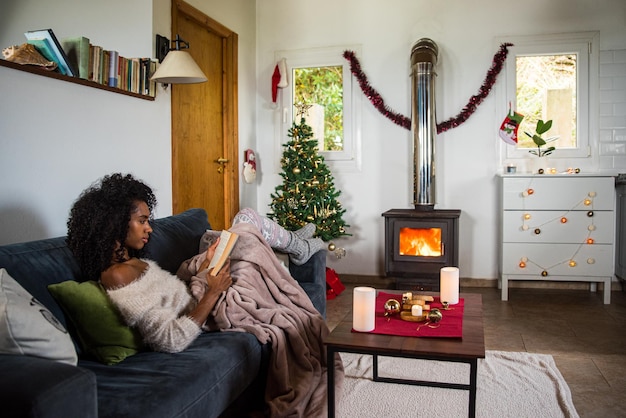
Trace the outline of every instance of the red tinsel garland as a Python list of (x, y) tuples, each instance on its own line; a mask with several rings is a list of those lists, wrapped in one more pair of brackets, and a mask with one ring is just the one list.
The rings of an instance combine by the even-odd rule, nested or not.
[[(443, 122), (437, 124), (437, 133), (441, 133), (458, 126), (465, 122), (488, 95), (496, 81), (497, 76), (501, 70), (508, 54), (508, 47), (513, 46), (513, 43), (502, 43), (498, 51), (494, 56), (492, 66), (488, 71), (485, 80), (481, 86), (478, 93), (470, 98), (467, 104), (458, 115)], [(363, 92), (378, 111), (393, 122), (398, 125), (410, 130), (411, 128), (411, 122), (410, 118), (393, 111), (385, 104), (383, 99), (379, 93), (373, 88), (369, 84), (367, 77), (362, 70), (360, 64), (353, 51), (344, 51), (343, 55), (345, 59), (349, 61), (352, 74), (355, 76)]]

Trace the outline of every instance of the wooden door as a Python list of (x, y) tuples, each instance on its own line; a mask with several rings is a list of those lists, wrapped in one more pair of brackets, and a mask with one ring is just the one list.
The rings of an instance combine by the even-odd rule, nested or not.
[[(172, 86), (172, 152), (173, 214), (179, 213), (189, 208), (200, 207), (207, 211), (212, 228), (217, 229), (228, 228), (239, 207), (238, 175), (237, 86), (237, 34), (181, 0), (173, 0), (172, 15), (172, 40), (178, 35), (189, 44), (189, 52), (208, 78), (208, 82), (196, 84), (177, 84)], [(227, 160), (222, 165), (219, 160)]]

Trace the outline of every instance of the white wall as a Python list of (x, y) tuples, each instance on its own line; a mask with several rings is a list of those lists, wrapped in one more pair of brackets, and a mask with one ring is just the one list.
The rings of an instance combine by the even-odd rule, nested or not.
[[(155, 215), (159, 217), (172, 214), (171, 176), (170, 93), (159, 88), (155, 102), (134, 98), (0, 67), (0, 244), (65, 235), (67, 217), (72, 203), (83, 189), (105, 174), (117, 171), (132, 173), (154, 187), (159, 202)], [(170, 35), (171, 31), (170, 0), (109, 1), (105, 2), (72, 0), (4, 0), (0, 14), (0, 47), (25, 43), (24, 31), (51, 27), (59, 39), (81, 35), (90, 38), (93, 43), (108, 49), (117, 49), (123, 56), (154, 56), (154, 34)], [(256, 90), (255, 69), (255, 24), (254, 1), (240, 0), (225, 2), (214, 0), (189, 2), (239, 34), (239, 85), (240, 149), (254, 148), (254, 106)], [(250, 206), (256, 205), (256, 186), (241, 186), (241, 203)]]
[[(268, 106), (275, 51), (330, 46), (358, 44), (362, 45), (362, 55), (358, 57), (371, 85), (381, 93), (386, 103), (397, 112), (410, 116), (409, 53), (414, 42), (423, 37), (432, 38), (439, 46), (438, 76), (436, 85), (437, 121), (443, 121), (458, 114), (471, 96), (477, 93), (498, 49), (495, 37), (503, 35), (530, 35), (580, 31), (600, 30), (601, 50), (623, 50), (626, 46), (626, 3), (620, 0), (601, 0), (592, 2), (583, 0), (530, 0), (526, 2), (482, 0), (470, 1), (391, 0), (384, 2), (373, 0), (320, 0), (313, 2), (286, 0), (257, 0), (258, 28), (258, 119), (259, 151), (264, 161), (265, 172), (258, 191), (260, 212), (268, 212), (271, 200), (270, 195), (281, 181), (278, 171), (280, 157), (275, 150), (275, 112)], [(497, 131), (508, 110), (497, 106), (492, 93), (465, 124), (439, 135), (437, 139), (437, 209), (462, 209), (460, 224), (460, 267), (462, 277), (497, 278), (497, 195), (495, 175), (499, 169)], [(335, 241), (348, 250), (348, 256), (340, 260), (329, 257), (329, 266), (341, 273), (369, 275), (383, 274), (384, 228), (382, 213), (390, 208), (412, 208), (412, 146), (410, 132), (385, 119), (364, 96), (362, 108), (362, 141), (363, 163), (361, 173), (334, 173), (336, 187), (342, 191), (340, 199), (347, 210), (346, 219), (353, 236)], [(626, 170), (626, 156), (602, 159), (605, 169)], [(626, 118), (623, 112), (620, 120), (626, 127)]]

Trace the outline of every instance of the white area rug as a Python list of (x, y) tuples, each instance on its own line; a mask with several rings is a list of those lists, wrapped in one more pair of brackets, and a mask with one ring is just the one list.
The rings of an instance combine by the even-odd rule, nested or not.
[[(487, 351), (485, 359), (479, 360), (477, 382), (476, 416), (486, 418), (501, 417), (530, 418), (543, 417), (579, 417), (572, 402), (570, 390), (550, 355), (515, 352)], [(355, 417), (373, 417), (377, 418), (392, 417), (468, 417), (469, 391), (374, 382), (372, 380), (372, 356), (341, 353), (346, 372), (342, 393), (337, 395), (339, 399), (336, 416), (340, 418)], [(469, 364), (384, 357), (379, 357), (379, 376), (469, 384)]]

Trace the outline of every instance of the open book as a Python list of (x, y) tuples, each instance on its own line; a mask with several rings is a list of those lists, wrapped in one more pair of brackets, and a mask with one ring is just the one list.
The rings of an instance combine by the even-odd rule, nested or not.
[(226, 230), (223, 230), (220, 235), (219, 242), (214, 255), (210, 263), (209, 267), (210, 275), (216, 276), (219, 272), (230, 255), (239, 236), (236, 234)]

